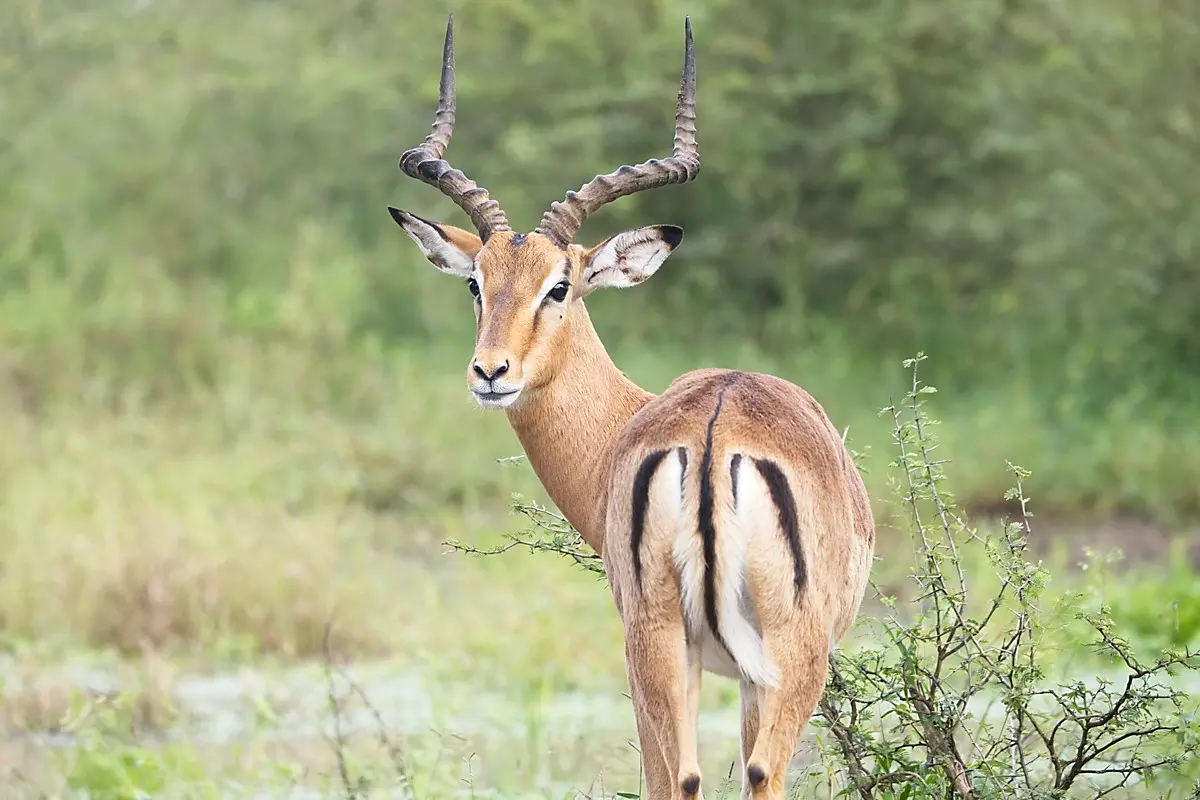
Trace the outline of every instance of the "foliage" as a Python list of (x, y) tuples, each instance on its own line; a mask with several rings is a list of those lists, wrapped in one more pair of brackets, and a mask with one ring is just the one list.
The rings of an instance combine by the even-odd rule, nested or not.
[[(24, 407), (37, 411), (87, 394), (115, 406), (169, 403), (239, 378), (237, 352), (294, 348), (320, 359), (359, 345), (370, 350), (446, 333), (465, 337), (471, 314), (401, 236), (383, 210), (388, 201), (463, 224), (452, 205), (431, 188), (400, 177), (394, 159), (427, 131), (436, 92), (438, 40), (447, 11), (458, 13), (459, 126), (449, 157), (501, 199), (518, 227), (530, 228), (547, 204), (602, 169), (666, 152), (685, 12), (696, 30), (703, 175), (697, 183), (629, 198), (598, 214), (583, 239), (658, 218), (688, 229), (687, 260), (647, 286), (594, 303), (612, 341), (749, 342), (780, 358), (806, 347), (870, 365), (919, 348), (938, 355), (939, 384), (961, 391), (1027, 394), (1042, 435), (1075, 452), (1110, 415), (1188, 436), (1197, 415), (1200, 190), (1195, 180), (1200, 129), (1195, 82), (1200, 56), (1200, 10), (1168, 0), (1135, 4), (1088, 0), (929, 0), (872, 2), (757, 0), (618, 0), (600, 5), (491, 0), (393, 5), (371, 0), (193, 4), (176, 0), (98, 7), (73, 0), (17, 0), (2, 11), (0, 188), (0, 374)], [(1080, 487), (1080, 505), (1191, 513), (1200, 507), (1195, 470), (1180, 470), (1184, 443), (1113, 432), (1098, 439), (1117, 487)]]
[[(1103, 666), (1094, 678), (1073, 677), (1062, 683), (1052, 674), (1043, 598), (1046, 573), (1025, 558), (1030, 518), (1023, 484), (1029, 473), (1012, 465), (1017, 484), (1006, 498), (1020, 504), (1021, 520), (1007, 525), (999, 536), (980, 538), (960, 516), (946, 489), (943, 462), (932, 457), (938, 443), (923, 398), (935, 390), (918, 379), (921, 356), (907, 362), (914, 380), (901, 405), (883, 409), (894, 418), (899, 496), (910, 511), (917, 566), (912, 577), (921, 610), (905, 615), (887, 598), (894, 611), (874, 624), (876, 647), (836, 657), (818, 725), (830, 733), (829, 751), (843, 762), (848, 784), (841, 794), (862, 799), (904, 797), (1017, 798), (1106, 797), (1132, 784), (1162, 791), (1200, 766), (1200, 706), (1172, 681), (1180, 672), (1200, 676), (1200, 652), (1168, 651), (1143, 661), (1114, 625), (1110, 608), (1089, 615), (1070, 597), (1055, 612), (1071, 611), (1090, 628), (1085, 642)], [(979, 594), (963, 578), (961, 549), (984, 547), (1001, 582), (980, 613), (971, 613)]]
[(151, 747), (140, 741), (136, 723), (131, 725), (130, 696), (119, 696), (113, 699), (88, 700), (78, 703), (73, 713), (65, 721), (64, 730), (79, 733), (76, 747), (67, 761), (66, 782), (70, 790), (86, 792), (85, 796), (112, 798), (116, 800), (144, 800), (170, 790), (178, 791), (189, 785), (190, 797), (215, 797), (219, 795), (208, 781), (194, 753), (186, 746)]
[[(1154, 581), (1146, 580), (1130, 584), (1128, 602), (1116, 601), (1121, 604), (1113, 609), (1114, 617), (1118, 622), (1127, 619), (1127, 625), (1144, 639), (1160, 636), (1157, 640), (1165, 647), (1200, 647), (1200, 578), (1182, 556), (1176, 556), (1164, 579)], [(1161, 611), (1164, 598), (1168, 601), (1166, 619)]]
[(526, 548), (530, 553), (545, 552), (561, 555), (592, 574), (603, 576), (605, 572), (601, 557), (585, 543), (579, 532), (560, 514), (545, 506), (527, 502), (521, 494), (513, 494), (511, 510), (527, 518), (528, 524), (522, 532), (505, 534), (506, 543), (492, 548), (484, 548), (464, 544), (452, 539), (446, 542), (447, 546), (461, 552), (474, 555), (500, 555), (514, 548)]

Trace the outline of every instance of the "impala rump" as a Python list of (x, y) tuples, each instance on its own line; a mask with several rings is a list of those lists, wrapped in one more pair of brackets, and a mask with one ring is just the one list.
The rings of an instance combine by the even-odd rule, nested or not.
[[(670, 548), (670, 563), (679, 587), (679, 602), (688, 643), (699, 650), (706, 670), (757, 685), (775, 686), (779, 671), (764, 643), (761, 604), (784, 601), (793, 606), (803, 600), (806, 574), (797, 503), (786, 473), (776, 460), (723, 446), (718, 435), (727, 391), (739, 392), (744, 373), (725, 373), (702, 432), (690, 444), (661, 447), (646, 452), (636, 470), (630, 496), (630, 555), (639, 596), (662, 590), (646, 584), (644, 561), (648, 538)], [(694, 474), (688, 474), (689, 452), (696, 456)]]

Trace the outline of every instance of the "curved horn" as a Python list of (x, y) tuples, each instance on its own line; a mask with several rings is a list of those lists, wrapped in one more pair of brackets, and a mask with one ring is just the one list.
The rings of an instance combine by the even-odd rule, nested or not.
[(471, 218), (483, 243), (495, 232), (511, 230), (505, 214), (496, 201), (489, 198), (488, 192), (442, 158), (453, 134), (456, 112), (453, 36), (453, 14), (447, 22), (440, 83), (439, 102), (432, 129), (422, 144), (403, 153), (399, 160), (399, 167), (407, 175), (434, 186), (460, 206)]
[(625, 165), (607, 175), (598, 175), (577, 191), (569, 191), (563, 201), (554, 203), (543, 216), (536, 232), (551, 236), (561, 247), (569, 244), (588, 216), (604, 205), (624, 196), (673, 183), (682, 183), (692, 180), (698, 175), (700, 164), (696, 135), (695, 92), (696, 87), (694, 53), (690, 17), (685, 17), (685, 55), (677, 106), (673, 155), (664, 159), (652, 159), (634, 166)]

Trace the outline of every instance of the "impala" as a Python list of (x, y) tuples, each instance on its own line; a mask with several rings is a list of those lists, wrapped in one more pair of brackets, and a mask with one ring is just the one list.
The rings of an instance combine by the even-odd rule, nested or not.
[(583, 299), (598, 288), (635, 286), (653, 275), (684, 238), (680, 227), (659, 224), (618, 233), (587, 249), (572, 240), (587, 216), (605, 204), (636, 192), (695, 179), (700, 167), (696, 137), (694, 49), (689, 18), (685, 23), (685, 50), (672, 155), (596, 177), (551, 206), (532, 233), (516, 233), (487, 191), (442, 159), (456, 123), (452, 16), (446, 30), (438, 107), (430, 135), (398, 160), (404, 174), (437, 187), (471, 217), (476, 234), (389, 206), (392, 217), (438, 270), (466, 281), (476, 320), (475, 350), (466, 371), (468, 387), (480, 407), (504, 410), (536, 474), (553, 502), (601, 557), (625, 634), (625, 656), (650, 800), (701, 796), (696, 735), (701, 676), (704, 671), (740, 680), (742, 798), (781, 798), (793, 749), (824, 689), (830, 652), (858, 615), (874, 551), (875, 526), (862, 478), (822, 406), (805, 390), (776, 376), (724, 369), (686, 372), (657, 397), (629, 381), (611, 361), (589, 318)]

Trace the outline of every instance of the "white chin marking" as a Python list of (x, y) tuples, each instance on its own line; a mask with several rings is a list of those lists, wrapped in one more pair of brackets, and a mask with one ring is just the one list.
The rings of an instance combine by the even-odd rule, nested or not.
[(518, 390), (513, 392), (502, 394), (483, 394), (472, 392), (472, 394), (479, 406), (486, 409), (504, 409), (510, 407), (519, 397), (522, 391)]

